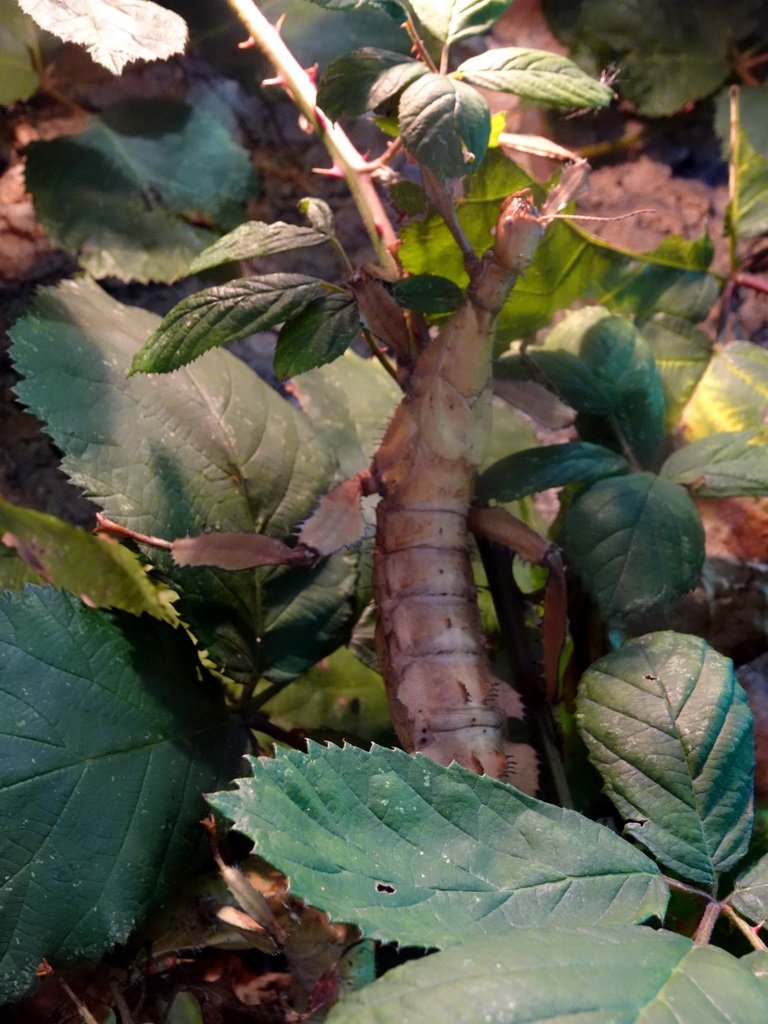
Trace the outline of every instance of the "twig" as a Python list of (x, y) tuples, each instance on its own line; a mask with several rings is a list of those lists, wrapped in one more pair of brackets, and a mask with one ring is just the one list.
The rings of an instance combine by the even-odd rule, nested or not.
[(111, 534), (124, 537), (132, 540), (136, 542), (168, 550), (172, 549), (172, 543), (162, 538), (155, 537), (142, 534), (120, 525), (112, 521), (100, 513), (96, 513), (96, 526), (93, 532), (97, 534), (102, 533)]
[(251, 38), (274, 66), (278, 74), (277, 80), (291, 97), (326, 147), (336, 170), (345, 178), (379, 261), (390, 273), (396, 273), (397, 267), (393, 252), (397, 244), (396, 235), (373, 182), (369, 166), (342, 129), (327, 118), (317, 105), (316, 90), (309, 74), (300, 65), (283, 41), (276, 27), (271, 24), (251, 0), (227, 0), (246, 28)]

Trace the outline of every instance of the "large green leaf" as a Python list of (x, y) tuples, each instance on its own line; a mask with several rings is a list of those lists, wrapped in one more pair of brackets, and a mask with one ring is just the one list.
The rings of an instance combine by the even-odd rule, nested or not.
[(630, 467), (623, 457), (601, 446), (586, 442), (574, 441), (561, 444), (544, 446), (515, 453), (505, 457), (484, 471), (478, 479), (477, 492), (481, 498), (506, 502), (553, 487), (560, 487), (572, 483), (590, 483), (603, 478), (628, 472)]
[(658, 449), (664, 434), (665, 406), (661, 378), (648, 345), (633, 325), (625, 318), (600, 312), (601, 307), (589, 307), (566, 317), (547, 337), (545, 353), (530, 352), (531, 360), (547, 375), (555, 368), (549, 351), (565, 347), (566, 353), (576, 353), (589, 369), (588, 401), (580, 405), (580, 392), (584, 387), (584, 374), (572, 372), (572, 361), (567, 361), (553, 382), (564, 399), (580, 412), (602, 417), (596, 422), (584, 418), (579, 424), (580, 434), (584, 440), (599, 442), (606, 438), (607, 425), (602, 418), (609, 417), (611, 433), (617, 434), (622, 446), (632, 452), (642, 465), (649, 465)]
[(4, 724), (0, 809), (4, 823), (0, 839), (0, 1001), (18, 994), (32, 982), (35, 968), (44, 956), (55, 965), (79, 957), (97, 957), (117, 942), (124, 942), (133, 925), (194, 867), (200, 855), (201, 792), (234, 771), (244, 738), (229, 726), (223, 697), (198, 682), (196, 654), (186, 635), (161, 623), (89, 609), (76, 598), (49, 588), (27, 587), (21, 595), (0, 596), (0, 712)]
[(666, 408), (666, 428), (670, 433), (676, 426), (681, 412), (705, 370), (712, 355), (712, 340), (705, 332), (687, 320), (666, 314), (659, 314), (641, 325), (640, 332), (648, 344), (660, 374)]
[(697, 510), (684, 488), (649, 473), (634, 473), (600, 480), (579, 493), (566, 510), (563, 538), (569, 561), (606, 620), (668, 602), (696, 586), (704, 561), (704, 533)]
[(274, 358), (274, 368), (279, 378), (285, 378), (331, 362), (344, 353), (360, 334), (361, 326), (357, 306), (350, 292), (335, 291), (321, 294), (312, 299), (303, 309), (288, 320), (279, 333)]
[[(64, 455), (64, 469), (113, 519), (143, 534), (174, 538), (213, 529), (263, 533), (286, 540), (334, 479), (333, 454), (317, 439), (306, 417), (261, 381), (249, 368), (223, 349), (209, 352), (205, 359), (168, 377), (125, 377), (134, 352), (158, 324), (158, 317), (139, 309), (119, 305), (87, 278), (39, 292), (33, 308), (12, 327), (16, 365), (26, 379), (18, 384), (18, 395), (46, 424)], [(212, 570), (175, 568), (158, 552), (150, 552), (182, 597), (180, 608), (196, 634), (229, 671), (247, 676), (266, 674), (293, 678), (335, 648), (343, 637), (355, 584), (354, 559), (347, 555), (331, 558), (313, 570), (281, 568), (229, 574)]]
[(421, 25), (435, 38), (448, 45), (466, 37), (483, 34), (494, 25), (508, 7), (512, 0), (410, 0), (409, 7), (413, 9)]
[(768, 855), (765, 855), (737, 878), (730, 900), (734, 908), (750, 920), (760, 924), (768, 920)]
[[(657, 310), (701, 319), (707, 314), (720, 288), (716, 278), (706, 272), (713, 252), (708, 238), (693, 243), (671, 237), (650, 253), (638, 254), (616, 249), (596, 239), (567, 221), (559, 220), (551, 225), (539, 246), (532, 266), (517, 282), (497, 324), (497, 336), (506, 342), (532, 333), (547, 324), (556, 312), (578, 301), (593, 300), (604, 304), (612, 311), (648, 316)], [(475, 251), (482, 254), (493, 242), (491, 231), (498, 219), (501, 202), (511, 193), (531, 185), (531, 179), (497, 150), (490, 150), (478, 171), (464, 179), (465, 199), (457, 208), (458, 219)], [(464, 288), (469, 283), (461, 255), (443, 221), (434, 214), (408, 225), (401, 233), (404, 242), (397, 253), (407, 271), (416, 274), (438, 271)], [(534, 188), (535, 200), (540, 203), (545, 193)]]
[(599, 928), (581, 929), (514, 929), (501, 936), (478, 938), (433, 955), (401, 965), (367, 987), (349, 994), (327, 1017), (328, 1024), (420, 1024), (427, 1020), (436, 1024), (586, 1024), (726, 1024), (755, 1024), (768, 1016), (768, 996), (764, 985), (736, 957), (711, 946), (698, 946), (683, 936), (641, 928)]
[(322, 282), (316, 278), (295, 274), (276, 273), (253, 278), (243, 278), (198, 292), (181, 301), (171, 310), (133, 358), (130, 372), (161, 373), (172, 371), (193, 361), (208, 350), (243, 338), (283, 322), (301, 312), (321, 290)]
[(596, 107), (609, 105), (614, 97), (613, 90), (588, 75), (566, 57), (551, 52), (533, 49), (511, 47), (492, 49), (472, 57), (460, 64), (452, 76), (484, 89), (512, 93), (528, 100), (558, 106)]
[(471, 87), (442, 75), (429, 72), (419, 78), (405, 89), (400, 98), (399, 111), (400, 128), (403, 140), (410, 153), (440, 178), (461, 177), (480, 167), (487, 150), (491, 128), (489, 107), (483, 96)]
[(768, 433), (750, 430), (731, 433), (719, 433), (694, 441), (671, 454), (661, 468), (660, 475), (673, 482), (687, 486), (699, 497), (758, 496), (768, 494)]
[(374, 746), (369, 753), (353, 747), (325, 747), (312, 743), (308, 755), (281, 751), (274, 760), (251, 759), (254, 779), (237, 781), (238, 791), (213, 794), (209, 801), (256, 843), (256, 851), (289, 875), (293, 892), (340, 920), (358, 924), (368, 936), (410, 945), (440, 946), (482, 935), (507, 933), (511, 925), (537, 927), (546, 922), (565, 925), (633, 923), (664, 912), (668, 892), (652, 862), (608, 830), (575, 813), (546, 804), (486, 776), (480, 777), (459, 766), (441, 767), (426, 757)]
[(331, 62), (318, 83), (317, 104), (328, 116), (335, 120), (344, 115), (359, 116), (378, 107), (401, 92), (409, 84), (428, 72), (426, 65), (419, 61), (407, 59), (403, 54), (371, 47), (365, 47), (351, 53), (342, 55)]
[(152, 582), (139, 558), (125, 547), (96, 536), (45, 513), (12, 505), (0, 499), (0, 539), (5, 545), (15, 548), (22, 559), (37, 571), (38, 577), (81, 598), (92, 607), (117, 608), (139, 615), (145, 613), (175, 625), (179, 622), (172, 605), (174, 594), (161, 585)]
[(192, 224), (192, 219), (205, 218), (213, 228), (227, 229), (242, 220), (246, 200), (254, 191), (255, 179), (247, 151), (233, 140), (225, 123), (202, 107), (157, 98), (125, 100), (106, 110), (79, 135), (31, 143), (27, 148), (26, 183), (34, 198), (36, 212), (53, 243), (75, 254), (83, 266), (96, 277), (113, 276), (126, 280), (167, 280), (184, 274), (191, 259), (214, 241), (218, 232)]
[(686, 438), (692, 440), (718, 433), (762, 428), (765, 424), (765, 410), (768, 405), (768, 351), (760, 346), (746, 341), (736, 341), (725, 346), (715, 353), (682, 414), (681, 422)]
[(700, 638), (663, 631), (630, 640), (622, 648), (597, 661), (583, 676), (577, 703), (577, 719), (591, 759), (603, 777), (606, 791), (628, 823), (624, 830), (682, 877), (711, 886), (718, 874), (735, 866), (747, 852), (752, 829), (752, 782), (754, 758), (751, 715), (745, 693), (737, 683), (731, 663)]
[(278, 221), (271, 223), (256, 221), (242, 224), (206, 249), (193, 260), (188, 269), (188, 274), (196, 274), (233, 261), (251, 259), (318, 245), (328, 241), (328, 234), (311, 228)]
[(166, 58), (183, 51), (187, 42), (187, 29), (183, 18), (150, 0), (18, 0), (19, 6), (43, 28), (64, 40), (85, 46), (93, 59), (115, 74), (120, 74), (127, 63), (138, 60), (150, 61)]
[(29, 17), (23, 14), (16, 0), (0, 0), (0, 106), (5, 106), (20, 100), (25, 100), (37, 90), (40, 84), (40, 77), (32, 58), (33, 49), (38, 45), (37, 28)]

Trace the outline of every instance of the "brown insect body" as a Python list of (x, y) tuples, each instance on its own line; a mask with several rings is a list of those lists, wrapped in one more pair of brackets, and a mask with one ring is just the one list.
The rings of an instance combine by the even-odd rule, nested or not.
[(478, 262), (465, 302), (419, 357), (408, 380), (406, 394), (394, 415), (373, 464), (373, 477), (382, 496), (377, 512), (374, 593), (378, 611), (377, 648), (397, 734), (408, 751), (421, 751), (444, 765), (455, 760), (474, 771), (508, 779), (526, 790), (535, 789), (535, 756), (529, 746), (510, 743), (506, 735), (506, 717), (523, 717), (518, 695), (493, 675), (485, 646), (471, 568), (467, 515), (490, 431), (490, 385), (493, 330), (496, 317), (520, 272), (528, 265), (543, 230), (533, 206), (514, 196), (497, 225), (496, 245)]

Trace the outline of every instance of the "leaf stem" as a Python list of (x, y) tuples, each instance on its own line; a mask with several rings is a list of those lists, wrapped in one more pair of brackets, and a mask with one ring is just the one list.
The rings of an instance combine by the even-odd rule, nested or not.
[(386, 371), (398, 385), (402, 390), (402, 382), (395, 367), (378, 344), (371, 331), (367, 328), (363, 328), (362, 331), (363, 336), (374, 357), (378, 360)]
[(697, 945), (701, 945), (709, 943), (716, 922), (722, 910), (721, 904), (714, 900), (710, 899), (705, 907), (704, 912), (693, 936), (693, 940)]
[(303, 69), (281, 38), (277, 27), (271, 24), (251, 0), (227, 0), (229, 5), (242, 21), (251, 38), (274, 66), (278, 74), (278, 82), (291, 97), (324, 144), (337, 170), (345, 179), (367, 231), (373, 247), (382, 266), (392, 274), (397, 274), (397, 266), (393, 253), (397, 240), (394, 230), (371, 177), (371, 169), (344, 131), (336, 124), (332, 123), (318, 107), (315, 87), (309, 73)]
[(722, 911), (736, 927), (740, 930), (755, 949), (762, 951), (768, 951), (768, 947), (759, 937), (757, 933), (763, 925), (754, 928), (748, 924), (736, 910), (726, 901), (721, 906)]

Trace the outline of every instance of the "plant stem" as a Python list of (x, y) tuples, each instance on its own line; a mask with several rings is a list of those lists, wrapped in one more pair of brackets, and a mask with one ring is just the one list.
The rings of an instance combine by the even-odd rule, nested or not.
[(759, 937), (756, 930), (751, 927), (726, 901), (722, 906), (722, 911), (737, 928), (742, 932), (753, 947), (758, 950), (764, 951), (768, 951), (768, 947)]
[(317, 106), (315, 88), (309, 74), (300, 65), (283, 41), (276, 27), (271, 24), (251, 0), (227, 0), (246, 28), (251, 38), (275, 67), (279, 82), (288, 93), (321, 139), (333, 161), (335, 167), (345, 178), (380, 263), (392, 275), (397, 275), (397, 264), (392, 254), (397, 243), (396, 235), (376, 189), (366, 162), (342, 129), (330, 121)]
[(714, 926), (723, 908), (716, 900), (710, 900), (707, 904), (701, 919), (694, 935), (693, 941), (699, 945), (707, 944), (710, 940)]

